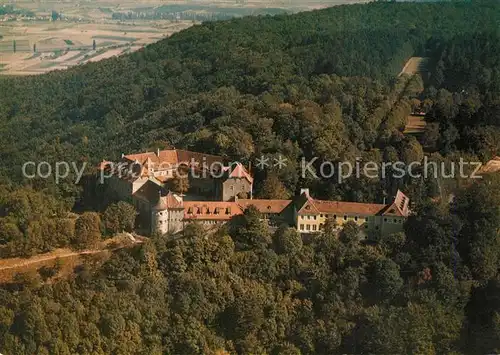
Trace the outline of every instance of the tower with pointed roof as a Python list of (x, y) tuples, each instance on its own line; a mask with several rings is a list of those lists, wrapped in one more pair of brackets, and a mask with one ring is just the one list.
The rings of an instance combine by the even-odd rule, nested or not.
[(157, 203), (153, 207), (151, 212), (152, 214), (151, 222), (152, 232), (157, 232), (161, 234), (180, 232), (183, 228), (184, 212), (184, 202), (182, 197), (172, 192), (168, 192), (166, 196), (160, 196)]
[(253, 183), (253, 179), (242, 164), (237, 162), (229, 166), (224, 167), (225, 173), (224, 173), (221, 185), (222, 185), (221, 192), (223, 201), (228, 201), (233, 200), (237, 197), (250, 198), (252, 195)]

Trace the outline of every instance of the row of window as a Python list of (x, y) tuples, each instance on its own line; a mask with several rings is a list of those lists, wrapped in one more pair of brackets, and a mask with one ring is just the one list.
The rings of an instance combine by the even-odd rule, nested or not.
[[(301, 231), (316, 231), (318, 230), (318, 226), (313, 224), (314, 225), (306, 224), (300, 224), (299, 229)], [(319, 230), (322, 230), (323, 228), (323, 224), (320, 224), (319, 226)]]
[[(168, 215), (168, 212), (166, 211), (162, 212), (158, 212), (158, 214), (159, 216)], [(183, 216), (183, 212), (179, 212), (181, 213), (178, 213), (178, 216), (182, 217)], [(173, 215), (175, 214), (171, 212), (171, 215)]]
[[(350, 218), (355, 220), (356, 221), (368, 222), (370, 218), (371, 217), (365, 217), (353, 216), (343, 215), (342, 217), (344, 221), (346, 221)], [(401, 224), (405, 221), (403, 219), (393, 218), (395, 219), (385, 218), (384, 217), (384, 222), (389, 223)], [(303, 215), (298, 217), (300, 218), (298, 219), (307, 220), (317, 220), (317, 215)], [(337, 219), (338, 215), (320, 214), (320, 217), (323, 217)]]
[[(217, 215), (223, 213), (221, 212), (225, 212), (226, 215), (230, 215), (231, 213), (231, 209), (230, 207), (224, 208), (215, 207), (213, 210), (213, 214)], [(201, 214), (203, 213), (202, 208), (198, 207), (196, 207), (196, 214)], [(212, 210), (209, 209), (211, 208), (206, 207), (205, 210), (205, 214), (212, 214)], [(193, 208), (189, 207), (187, 213), (189, 214), (193, 214), (194, 212)]]
[(159, 223), (160, 224), (172, 222), (181, 222), (184, 220), (182, 219), (171, 219), (167, 221), (161, 220), (158, 221)]
[[(319, 226), (314, 224), (300, 224), (299, 226), (299, 230), (302, 231), (320, 231), (323, 229), (324, 225), (325, 224), (319, 224)], [(363, 228), (368, 229), (368, 224), (365, 224)], [(375, 226), (375, 230), (379, 230), (379, 226)]]
[[(209, 220), (207, 220), (205, 221), (200, 222), (204, 224), (214, 225), (219, 223), (219, 221)], [(179, 222), (183, 220), (178, 220), (164, 221), (160, 220), (159, 223), (160, 224), (165, 224), (163, 223), (167, 224), (169, 222), (179, 221)]]
[(390, 223), (401, 224), (404, 222), (403, 219), (399, 219), (393, 218), (395, 219), (384, 218), (384, 222), (386, 223)]
[[(361, 221), (368, 221), (369, 219), (369, 217), (364, 217), (352, 216), (344, 215), (343, 218), (344, 221), (348, 220), (348, 218), (352, 218), (356, 221), (360, 220)], [(305, 215), (303, 216), (299, 216), (300, 219), (307, 220), (315, 220), (317, 219), (317, 215)], [(324, 217), (326, 218), (330, 218), (337, 219), (337, 215), (323, 214), (318, 215), (322, 218)]]

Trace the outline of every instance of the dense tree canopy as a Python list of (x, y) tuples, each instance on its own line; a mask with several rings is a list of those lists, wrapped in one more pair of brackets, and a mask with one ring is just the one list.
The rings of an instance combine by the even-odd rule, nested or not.
[[(498, 351), (498, 277), (480, 273), (475, 277), (474, 259), (468, 260), (469, 252), (465, 251), (454, 262), (428, 250), (439, 250), (443, 241), (425, 241), (427, 249), (414, 247), (418, 237), (408, 230), (408, 239), (397, 236), (387, 238), (379, 245), (371, 245), (356, 237), (359, 233), (353, 226), (340, 238), (327, 230), (304, 243), (295, 230), (279, 228), (271, 237), (272, 243), (255, 237), (265, 234), (251, 211), (234, 226), (237, 231), (222, 229), (208, 236), (203, 228), (193, 225), (186, 229), (183, 238), (172, 240), (156, 236), (145, 245), (115, 254), (104, 265), (90, 273), (81, 270), (72, 278), (45, 285), (21, 278), (8, 289), (0, 290), (0, 346), (11, 354), (40, 353), (148, 353), (173, 353), (192, 354), (221, 352), (314, 354), (349, 353), (488, 353)], [(432, 228), (446, 228), (447, 219), (460, 214), (462, 209), (468, 209), (472, 215), (481, 214), (490, 222), (499, 204), (486, 209), (467, 199), (436, 218), (441, 225)], [(485, 183), (465, 188), (460, 194), (467, 196), (492, 192), (491, 184)], [(498, 240), (498, 235), (484, 235), (489, 241), (476, 239), (480, 246)], [(457, 233), (469, 237), (466, 222)], [(84, 214), (85, 223), (96, 222), (91, 215)], [(488, 253), (486, 264), (499, 262)], [(426, 229), (426, 234), (436, 233)]]
[[(66, 279), (49, 282), (50, 272), (20, 275), (0, 290), (0, 348), (9, 354), (198, 354), (251, 353), (255, 354), (414, 353), (496, 353), (500, 351), (500, 305), (498, 300), (500, 256), (500, 183), (496, 175), (479, 180), (435, 179), (386, 176), (350, 178), (343, 181), (299, 176), (298, 169), (301, 158), (333, 161), (418, 162), (425, 158), (445, 164), (462, 158), (486, 160), (498, 154), (500, 113), (499, 35), (500, 7), (497, 1), (414, 3), (381, 2), (338, 7), (299, 14), (244, 18), (195, 26), (132, 54), (37, 77), (0, 78), (0, 249), (2, 256), (25, 256), (69, 246), (82, 249), (94, 247), (103, 235), (133, 229), (134, 207), (123, 202), (116, 203), (95, 183), (93, 167), (104, 158), (117, 158), (123, 152), (170, 147), (186, 148), (247, 162), (265, 153), (269, 158), (286, 157), (287, 167), (270, 171), (254, 169), (256, 196), (287, 198), (306, 185), (316, 197), (381, 203), (401, 188), (410, 196), (412, 213), (400, 234), (385, 236), (375, 243), (362, 239), (359, 227), (350, 222), (339, 234), (329, 220), (323, 231), (304, 241), (295, 230), (283, 227), (270, 230), (257, 211), (251, 208), (220, 230), (209, 234), (198, 225), (190, 225), (181, 236), (154, 236), (142, 246), (116, 252), (100, 267), (87, 263)], [(22, 166), (25, 161), (67, 161), (87, 166), (84, 178), (76, 186), (74, 170), (64, 181), (22, 178)], [(417, 110), (426, 112), (427, 128), (423, 137), (415, 138), (402, 134), (408, 113)], [(428, 57), (426, 71), (413, 77), (398, 74), (409, 56)], [(173, 188), (182, 193), (187, 187), (185, 181), (175, 180)]]

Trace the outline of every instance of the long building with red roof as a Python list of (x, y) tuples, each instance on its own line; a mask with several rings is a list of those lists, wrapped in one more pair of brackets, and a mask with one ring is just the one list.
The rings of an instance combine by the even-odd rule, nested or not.
[[(321, 232), (329, 221), (338, 228), (349, 222), (357, 223), (367, 235), (383, 235), (402, 231), (404, 222), (409, 214), (409, 199), (401, 191), (397, 192), (393, 202), (388, 204), (366, 203), (321, 200), (311, 197), (308, 189), (303, 189), (299, 195), (290, 200), (252, 199), (253, 178), (241, 163), (223, 163), (222, 157), (175, 149), (124, 155), (120, 164), (102, 163), (101, 168), (111, 174), (110, 185), (119, 196), (125, 199), (131, 198), (142, 216), (145, 225), (149, 225), (151, 232), (174, 233), (181, 231), (187, 223), (199, 223), (209, 227), (229, 222), (235, 216), (243, 214), (245, 210), (251, 207), (257, 209), (270, 224), (279, 225), (284, 224), (295, 227), (299, 232), (304, 234)], [(190, 189), (185, 197), (169, 191), (167, 183), (176, 176), (176, 172), (180, 165), (189, 171), (189, 181)], [(201, 199), (192, 197), (206, 196)]]

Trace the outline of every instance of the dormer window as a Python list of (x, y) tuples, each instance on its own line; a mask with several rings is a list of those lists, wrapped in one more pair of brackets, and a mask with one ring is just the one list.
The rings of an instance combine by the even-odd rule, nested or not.
[(219, 207), (216, 207), (214, 210), (214, 214), (219, 214)]
[(226, 215), (230, 215), (231, 213), (231, 209), (232, 208), (228, 207), (226, 209)]
[(197, 214), (201, 214), (201, 208), (198, 207), (197, 210)]
[(188, 214), (192, 214), (193, 213), (193, 209), (194, 208), (190, 207), (188, 209)]

